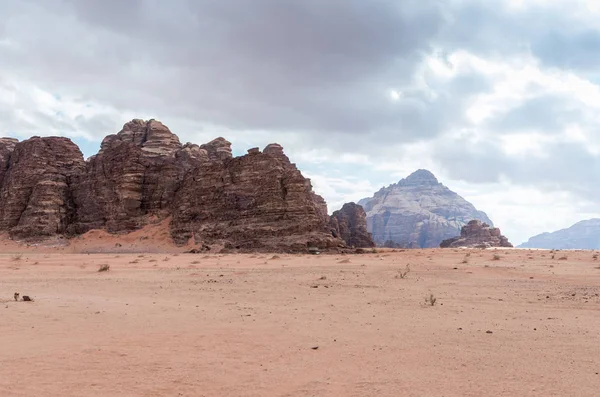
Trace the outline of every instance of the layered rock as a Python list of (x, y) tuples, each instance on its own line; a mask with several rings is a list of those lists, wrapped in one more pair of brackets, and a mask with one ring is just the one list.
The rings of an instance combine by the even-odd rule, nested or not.
[(13, 238), (35, 238), (51, 236), (65, 233), (74, 216), (75, 208), (72, 197), (73, 187), (72, 183), (77, 175), (81, 175), (85, 168), (83, 156), (78, 147), (67, 138), (57, 137), (40, 138), (34, 137), (20, 143), (16, 143), (3, 173), (0, 190), (0, 231), (8, 231)]
[(478, 220), (473, 220), (461, 228), (460, 236), (444, 240), (440, 244), (440, 248), (455, 248), (459, 247), (476, 248), (503, 247), (513, 247), (506, 237), (502, 235), (500, 230)]
[(352, 202), (344, 204), (340, 210), (333, 212), (330, 218), (330, 226), (334, 237), (339, 237), (344, 240), (348, 246), (358, 248), (367, 248), (375, 246), (370, 233), (367, 230), (367, 225), (366, 214), (362, 206)]
[(2, 182), (4, 178), (4, 175), (8, 169), (10, 157), (14, 149), (18, 142), (18, 140), (13, 138), (0, 138), (0, 187), (2, 186)]
[(186, 172), (207, 158), (206, 153), (199, 148), (191, 145), (182, 147), (177, 136), (161, 123), (154, 120), (146, 121), (134, 120), (126, 124), (118, 134), (107, 136), (102, 142), (100, 152), (87, 162), (85, 171), (74, 182), (73, 197), (76, 208), (76, 215), (68, 231), (73, 234), (80, 234), (92, 229), (104, 228), (110, 232), (125, 232), (137, 229), (148, 223), (150, 214), (162, 218), (169, 215), (172, 204)]
[(262, 152), (252, 149), (248, 155), (235, 158), (227, 158), (203, 164), (184, 180), (173, 207), (172, 234), (176, 242), (183, 243), (191, 239), (196, 243), (225, 242), (229, 248), (248, 250), (265, 247), (276, 250), (283, 240), (291, 250), (305, 250), (310, 245), (325, 247), (339, 245), (340, 241), (332, 237), (327, 228), (327, 209), (323, 199), (313, 193), (311, 184), (280, 150), (271, 150), (274, 146), (270, 145)]
[(177, 136), (158, 121), (132, 120), (119, 133), (107, 136), (103, 141), (99, 153), (85, 162), (77, 146), (65, 138), (34, 138), (21, 143), (8, 139), (0, 139), (0, 231), (8, 231), (16, 238), (32, 238), (56, 235), (78, 235), (93, 229), (104, 229), (112, 233), (126, 233), (140, 228), (149, 223), (171, 218), (170, 226), (171, 236), (176, 243), (219, 244), (228, 248), (244, 250), (264, 249), (269, 250), (304, 251), (310, 246), (325, 248), (344, 245), (342, 240), (331, 235), (325, 201), (313, 192), (311, 184), (289, 160), (279, 144), (270, 144), (262, 152), (255, 147), (245, 156), (232, 158), (231, 143), (221, 137), (203, 145), (181, 144)]
[(600, 219), (589, 219), (577, 223), (568, 228), (549, 233), (543, 233), (530, 238), (528, 241), (518, 246), (520, 248), (562, 249), (600, 249)]
[(368, 231), (372, 233), (373, 239), (378, 246), (414, 248), (429, 248), (438, 247), (442, 240), (456, 236), (467, 222), (473, 219), (478, 219), (491, 225), (491, 221), (484, 212), (479, 211), (469, 202), (439, 182), (432, 173), (426, 170), (419, 170), (397, 183), (381, 189), (372, 197), (361, 200), (357, 203), (363, 206), (367, 214)]

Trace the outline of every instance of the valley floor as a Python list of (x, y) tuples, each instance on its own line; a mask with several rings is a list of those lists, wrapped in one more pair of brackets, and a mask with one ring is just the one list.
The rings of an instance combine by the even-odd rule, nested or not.
[[(510, 396), (599, 396), (600, 388), (600, 263), (590, 251), (554, 252), (524, 250), (417, 250), (346, 256), (139, 254), (76, 254), (29, 251), (20, 255), (0, 253), (0, 396)], [(14, 302), (13, 292), (31, 296), (35, 302)], [(399, 273), (408, 263), (411, 271), (402, 279)], [(110, 271), (97, 272), (103, 264), (110, 265)]]

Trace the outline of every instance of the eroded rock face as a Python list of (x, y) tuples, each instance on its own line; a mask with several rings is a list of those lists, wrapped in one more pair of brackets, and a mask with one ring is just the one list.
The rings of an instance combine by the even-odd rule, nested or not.
[(46, 237), (65, 233), (74, 215), (75, 208), (72, 198), (72, 184), (75, 177), (84, 171), (85, 165), (82, 154), (77, 146), (67, 138), (57, 137), (34, 137), (25, 141), (15, 144), (4, 173), (0, 190), (0, 230), (9, 232), (12, 237), (25, 239)]
[(367, 248), (376, 246), (367, 230), (366, 214), (362, 206), (352, 202), (344, 204), (342, 208), (331, 215), (330, 220), (330, 225), (332, 232), (335, 237), (341, 237), (349, 247), (362, 248)]
[(108, 136), (103, 140), (100, 152), (88, 160), (85, 171), (76, 178), (73, 189), (73, 196), (76, 212), (74, 219), (68, 231), (73, 234), (81, 234), (93, 229), (104, 228), (110, 232), (128, 232), (144, 226), (150, 220), (150, 216), (165, 217), (169, 215), (177, 190), (180, 186), (186, 172), (208, 157), (198, 146), (189, 144), (182, 148), (177, 136), (161, 123), (154, 120), (146, 121), (134, 120), (125, 124), (122, 130), (117, 134)]
[(459, 247), (476, 248), (503, 247), (513, 247), (506, 237), (502, 235), (500, 230), (478, 220), (471, 220), (468, 224), (462, 227), (460, 236), (444, 240), (440, 244), (440, 248), (455, 248)]
[(0, 138), (0, 189), (2, 186), (2, 182), (4, 178), (4, 175), (8, 168), (9, 164), (10, 157), (13, 151), (18, 142), (18, 139), (8, 138)]
[(258, 148), (250, 149), (248, 155), (232, 158), (231, 143), (221, 137), (203, 145), (181, 144), (177, 136), (159, 121), (132, 120), (119, 133), (107, 136), (103, 141), (99, 153), (85, 162), (77, 146), (65, 138), (35, 138), (19, 143), (10, 139), (0, 139), (0, 231), (7, 231), (18, 238), (37, 238), (59, 235), (78, 235), (93, 229), (104, 229), (113, 233), (127, 233), (151, 223), (170, 218), (171, 235), (176, 243), (219, 244), (231, 249), (293, 251), (306, 252), (309, 246), (324, 248), (342, 246), (344, 241), (331, 235), (326, 204), (322, 198), (313, 192), (311, 184), (289, 160), (279, 144), (268, 145), (262, 152)]
[(208, 155), (209, 161), (220, 161), (232, 158), (231, 143), (225, 139), (221, 137), (219, 137), (206, 144), (201, 145), (200, 148), (206, 151)]
[(438, 247), (442, 240), (456, 236), (460, 231), (461, 227), (471, 220), (476, 219), (492, 224), (486, 214), (477, 210), (474, 206), (439, 182), (432, 173), (426, 170), (419, 170), (397, 183), (381, 189), (371, 198), (360, 200), (358, 204), (363, 206), (367, 214), (368, 229), (377, 245), (382, 246), (412, 248), (429, 248)]
[(305, 251), (311, 245), (327, 248), (338, 245), (341, 241), (331, 236), (328, 229), (327, 209), (323, 199), (313, 193), (311, 184), (280, 150), (267, 150), (271, 145), (262, 152), (252, 149), (248, 155), (235, 158), (222, 158), (202, 165), (186, 177), (173, 207), (172, 234), (176, 242), (183, 244), (191, 239), (197, 243), (211, 244), (222, 241), (230, 248), (249, 250), (264, 248), (279, 250)]

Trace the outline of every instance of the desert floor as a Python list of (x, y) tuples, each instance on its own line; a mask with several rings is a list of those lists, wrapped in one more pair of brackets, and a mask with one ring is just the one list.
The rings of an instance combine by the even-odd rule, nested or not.
[[(600, 262), (591, 251), (445, 250), (382, 251), (363, 255), (236, 255), (104, 253), (92, 254), (28, 250), (16, 255), (13, 247), (5, 246), (0, 254), (0, 396), (482, 396), (600, 396)], [(31, 296), (35, 302), (14, 302), (13, 292)], [(410, 271), (403, 279), (398, 272), (410, 263)], [(110, 271), (97, 272), (102, 264), (110, 265)], [(432, 294), (437, 299), (434, 306), (427, 302)]]

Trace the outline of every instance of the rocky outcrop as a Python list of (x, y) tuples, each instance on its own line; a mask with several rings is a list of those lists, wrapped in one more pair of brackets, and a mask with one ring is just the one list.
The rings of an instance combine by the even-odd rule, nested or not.
[(15, 144), (2, 177), (2, 184), (0, 188), (0, 231), (5, 231), (15, 238), (37, 238), (64, 234), (74, 216), (75, 208), (72, 197), (73, 179), (84, 171), (85, 167), (83, 156), (78, 147), (67, 138), (55, 137), (42, 138), (34, 137), (25, 141)]
[(340, 210), (333, 212), (330, 218), (330, 225), (332, 233), (335, 237), (341, 237), (349, 247), (364, 248), (374, 247), (375, 245), (370, 234), (367, 230), (366, 214), (362, 206), (352, 202), (344, 204)]
[(74, 180), (73, 197), (77, 212), (68, 230), (72, 234), (81, 234), (93, 229), (105, 229), (111, 233), (132, 231), (144, 226), (152, 219), (150, 215), (161, 219), (169, 215), (177, 190), (181, 187), (185, 173), (208, 159), (206, 152), (192, 144), (182, 147), (177, 136), (159, 122), (152, 120), (148, 121), (134, 120), (126, 124), (118, 134), (107, 136), (102, 142), (100, 152), (88, 160), (85, 171)]
[(520, 248), (560, 249), (600, 249), (600, 219), (595, 219), (583, 220), (575, 224), (568, 228), (549, 233), (543, 233), (530, 238), (528, 241), (518, 246)]
[(262, 152), (252, 149), (246, 156), (231, 158), (223, 156), (201, 165), (184, 179), (173, 206), (172, 235), (176, 242), (182, 244), (190, 240), (207, 244), (224, 241), (228, 248), (251, 250), (263, 247), (275, 249), (285, 241), (284, 245), (294, 251), (303, 251), (310, 245), (328, 248), (342, 243), (330, 234), (328, 228), (327, 208), (322, 198), (314, 194), (310, 183), (280, 150), (269, 150), (275, 145), (270, 145)]
[(438, 247), (442, 240), (456, 236), (467, 222), (473, 219), (478, 219), (491, 225), (491, 221), (484, 212), (479, 211), (469, 202), (439, 182), (432, 173), (426, 170), (419, 170), (397, 183), (381, 189), (373, 197), (361, 200), (357, 203), (363, 206), (367, 214), (368, 231), (372, 233), (373, 239), (378, 246), (413, 248), (429, 248)]
[(18, 142), (18, 140), (13, 138), (0, 138), (0, 187), (2, 186), (2, 182), (4, 178), (4, 175), (8, 169), (10, 157), (14, 149)]
[(459, 247), (476, 248), (503, 247), (513, 247), (506, 237), (502, 235), (500, 230), (478, 220), (472, 220), (466, 225), (462, 227), (460, 236), (444, 240), (440, 244), (440, 248), (455, 248)]
[(343, 241), (331, 234), (325, 201), (313, 192), (311, 184), (290, 161), (279, 144), (270, 144), (262, 152), (256, 148), (250, 149), (247, 155), (233, 158), (230, 142), (221, 137), (203, 145), (181, 144), (177, 136), (159, 121), (132, 120), (119, 133), (107, 136), (103, 141), (99, 153), (84, 162), (78, 147), (66, 138), (34, 138), (21, 143), (8, 139), (0, 139), (0, 232), (7, 231), (16, 238), (37, 238), (60, 235), (78, 235), (93, 229), (104, 229), (112, 233), (126, 233), (169, 218), (171, 237), (178, 244), (220, 245), (230, 249), (251, 250), (306, 251), (308, 246), (327, 248), (343, 246)]

